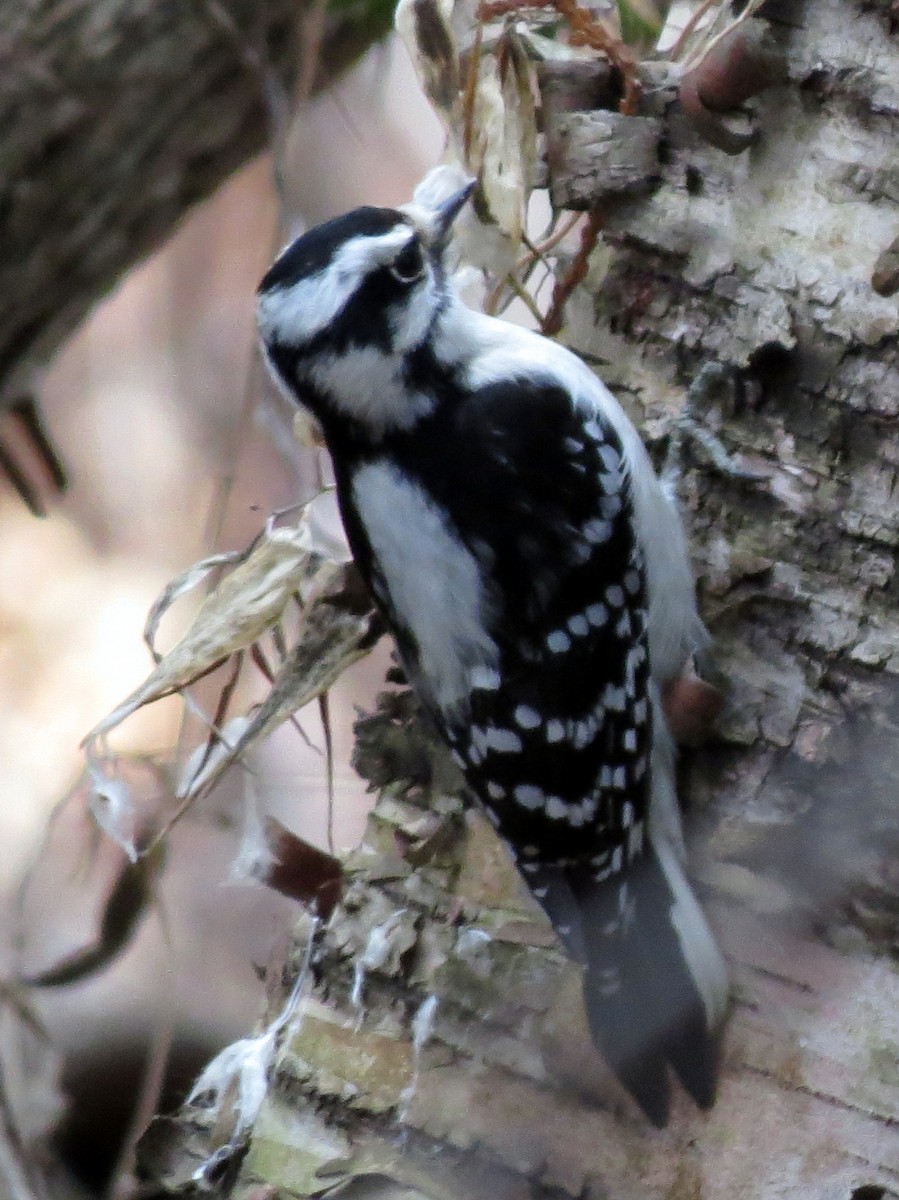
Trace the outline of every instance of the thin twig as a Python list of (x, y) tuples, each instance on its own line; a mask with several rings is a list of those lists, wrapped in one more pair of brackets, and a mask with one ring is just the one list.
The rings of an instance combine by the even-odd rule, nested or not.
[(674, 43), (666, 53), (667, 58), (671, 61), (677, 61), (698, 24), (710, 9), (716, 4), (721, 4), (721, 0), (703, 0), (690, 16)]
[(327, 787), (327, 845), (330, 853), (335, 856), (334, 823), (335, 795), (334, 770), (333, 734), (330, 711), (330, 700), (329, 693), (326, 689), (318, 695), (318, 703), (325, 744)]
[(477, 83), (480, 60), (480, 53), (483, 37), (483, 22), (479, 15), (473, 46), (469, 54), (468, 66), (462, 96), (462, 132), (463, 158), (466, 165), (471, 162), (471, 147), (474, 119), (474, 111), (477, 92)]
[(46, 1191), (42, 1179), (37, 1175), (35, 1163), (31, 1162), (17, 1126), (7, 1091), (1, 1063), (0, 1065), (0, 1182), (5, 1200), (46, 1200)]
[(483, 306), (485, 312), (492, 315), (497, 312), (504, 289), (508, 287), (510, 291), (523, 300), (535, 316), (538, 323), (542, 325), (542, 318), (532, 297), (526, 291), (525, 285), (534, 267), (540, 262), (551, 274), (551, 269), (544, 256), (559, 244), (576, 226), (581, 219), (582, 213), (569, 214), (570, 219), (550, 234), (540, 243), (533, 245), (525, 237), (521, 238), (529, 252), (520, 258), (510, 274), (499, 280), (494, 288), (488, 295)]
[(516, 297), (520, 299), (526, 306), (539, 327), (542, 327), (544, 319), (534, 298), (524, 285), (514, 276), (510, 276), (508, 281), (510, 288)]
[(586, 45), (606, 56), (611, 64), (620, 72), (623, 84), (623, 93), (618, 110), (625, 115), (632, 115), (636, 113), (642, 90), (636, 57), (621, 39), (612, 34), (606, 26), (588, 9), (580, 7), (575, 0), (553, 0), (554, 7), (567, 21), (571, 30), (571, 41), (573, 45)]
[[(258, 642), (251, 645), (251, 659), (264, 676), (270, 685), (274, 685), (276, 676), (261, 647)], [(295, 713), (287, 718), (298, 733), (306, 746), (315, 753), (321, 755), (321, 750), (314, 743), (306, 732)], [(286, 653), (281, 655), (282, 661), (286, 658)]]
[(137, 1098), (107, 1190), (106, 1200), (127, 1200), (134, 1192), (134, 1172), (138, 1142), (158, 1110), (173, 1041), (174, 1025), (171, 1015), (167, 1013), (165, 1021), (158, 1024), (149, 1047), (146, 1064)]
[(209, 732), (202, 755), (193, 773), (188, 789), (188, 794), (192, 792), (194, 783), (205, 768), (216, 745), (220, 744), (223, 740), (219, 731), (222, 728), (229, 704), (237, 684), (238, 678), (243, 661), (244, 651), (240, 650), (235, 653), (230, 677), (225, 683), (219, 695), (216, 709), (212, 719), (209, 723)]
[(565, 305), (577, 286), (586, 276), (589, 266), (589, 258), (596, 244), (604, 219), (600, 209), (594, 208), (590, 212), (582, 233), (581, 244), (566, 275), (555, 283), (549, 308), (543, 321), (541, 330), (545, 336), (553, 336), (559, 332), (563, 325)]
[(720, 42), (736, 30), (754, 14), (762, 4), (764, 0), (749, 0), (739, 16), (730, 22), (716, 35), (697, 50), (693, 58), (688, 59), (684, 64), (685, 71), (697, 67), (712, 51)]

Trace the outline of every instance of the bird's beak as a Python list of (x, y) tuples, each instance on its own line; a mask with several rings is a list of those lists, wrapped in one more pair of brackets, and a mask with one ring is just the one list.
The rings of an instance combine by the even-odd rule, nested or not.
[(451, 228), (456, 218), (473, 193), (477, 183), (476, 179), (471, 179), (459, 190), (440, 203), (433, 211), (432, 217), (433, 223), (433, 235), (435, 243), (439, 245), (445, 244), (448, 239)]

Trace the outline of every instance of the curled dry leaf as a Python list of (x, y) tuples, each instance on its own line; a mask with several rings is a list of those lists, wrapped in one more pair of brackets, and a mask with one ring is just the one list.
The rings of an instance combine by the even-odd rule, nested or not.
[[(298, 595), (304, 600), (325, 590), (340, 569), (337, 564), (324, 560), (309, 548), (309, 532), (304, 525), (293, 528), (267, 528), (245, 554), (236, 557), (237, 564), (205, 599), (189, 628), (175, 647), (162, 657), (148, 679), (90, 731), (82, 743), (89, 746), (143, 706), (183, 689), (225, 661), (229, 656), (250, 646), (278, 621), (292, 597)], [(235, 561), (235, 557), (218, 555), (195, 566), (171, 583), (151, 612), (145, 635), (152, 650), (160, 618), (175, 600), (197, 584), (215, 567)]]
[(267, 816), (264, 825), (265, 840), (271, 857), (268, 866), (257, 876), (261, 882), (288, 897), (307, 903), (322, 920), (327, 920), (341, 896), (342, 870), (339, 860), (296, 835), (275, 818)]
[(240, 759), (260, 741), (276, 729), (295, 712), (328, 690), (345, 670), (368, 652), (381, 632), (381, 627), (366, 597), (359, 595), (355, 570), (351, 564), (330, 564), (333, 569), (332, 586), (328, 594), (309, 606), (297, 641), (274, 678), (269, 694), (252, 715), (233, 747), (213, 764), (206, 764), (201, 783), (192, 786), (184, 795), (188, 801), (208, 792), (229, 766)]
[(454, 0), (399, 0), (394, 20), (396, 30), (406, 47), (426, 95), (439, 113), (448, 123), (451, 119), (458, 99), (460, 86), (458, 49), (451, 21)]
[[(168, 586), (150, 614), (144, 634), (157, 662), (149, 678), (85, 737), (91, 790), (90, 807), (98, 823), (124, 848), (133, 862), (138, 858), (136, 805), (118, 768), (118, 758), (97, 752), (97, 741), (142, 706), (182, 690), (230, 658), (232, 665), (231, 677), (222, 689), (217, 711), (208, 719), (210, 738), (190, 759), (176, 794), (180, 804), (145, 846), (159, 843), (199, 795), (208, 793), (226, 770), (300, 708), (322, 695), (348, 666), (368, 652), (381, 631), (368, 597), (351, 562), (336, 560), (345, 548), (333, 545), (334, 535), (305, 510), (299, 526), (275, 529), (272, 522), (245, 553), (213, 556), (191, 568)], [(255, 643), (269, 631), (282, 661), (278, 670), (265, 670), (272, 686), (268, 696), (255, 710), (225, 721), (247, 647), (267, 667)], [(162, 658), (155, 652), (155, 638), (161, 618), (174, 601), (202, 581), (212, 569), (231, 566), (231, 570), (207, 596), (183, 638)], [(288, 648), (279, 625), (289, 602), (299, 604), (300, 624), (294, 645)]]
[(105, 901), (97, 940), (92, 944), (70, 953), (45, 970), (32, 974), (20, 976), (20, 982), (28, 986), (42, 988), (59, 987), (85, 979), (106, 967), (128, 946), (137, 927), (153, 902), (156, 882), (164, 864), (164, 847), (158, 844), (136, 861), (126, 858)]
[(479, 62), (473, 107), (469, 167), (479, 178), (482, 199), (490, 217), (517, 246), (521, 239), (524, 216), (535, 172), (536, 152), (536, 117), (531, 81), (531, 67), (521, 40), (510, 30), (498, 42), (493, 53), (486, 54)]

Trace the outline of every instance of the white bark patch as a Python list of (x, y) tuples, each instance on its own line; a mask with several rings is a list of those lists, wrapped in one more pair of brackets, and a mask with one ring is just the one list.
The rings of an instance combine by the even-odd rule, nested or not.
[(419, 688), (427, 692), (427, 699), (445, 711), (465, 709), (471, 686), (471, 672), (476, 668), (496, 669), (498, 649), (488, 631), (489, 607), (477, 561), (458, 538), (444, 514), (418, 485), (407, 479), (383, 459), (363, 466), (356, 474), (352, 486), (353, 497), (387, 587), (390, 604), (398, 619), (410, 632), (419, 654)]

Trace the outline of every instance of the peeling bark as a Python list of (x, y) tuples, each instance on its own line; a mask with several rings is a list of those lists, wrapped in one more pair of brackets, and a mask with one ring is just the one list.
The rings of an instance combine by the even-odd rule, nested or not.
[(743, 155), (729, 156), (705, 142), (674, 102), (664, 112), (667, 149), (653, 191), (605, 203), (604, 277), (572, 303), (569, 340), (607, 364), (602, 374), (631, 407), (660, 455), (683, 406), (688, 383), (713, 363), (724, 386), (695, 394), (694, 412), (758, 478), (737, 478), (699, 453), (680, 478), (705, 613), (716, 642), (714, 662), (730, 693), (713, 742), (684, 763), (693, 873), (731, 965), (734, 997), (717, 1105), (703, 1116), (682, 1100), (667, 1131), (647, 1129), (593, 1051), (584, 1025), (577, 973), (561, 954), (485, 821), (463, 815), (448, 765), (397, 699), (360, 728), (360, 766), (381, 794), (364, 844), (347, 865), (351, 881), (343, 903), (315, 942), (314, 965), (297, 1026), (283, 1042), (234, 1195), (247, 1197), (264, 1182), (294, 1196), (335, 1195), (646, 1200), (844, 1200), (899, 1192), (899, 873), (899, 603), (897, 492), (899, 389), (899, 301), (872, 289), (872, 270), (899, 227), (899, 43), (890, 30), (890, 5), (800, 0), (765, 7), (788, 63), (789, 79), (753, 102), (761, 138)]

